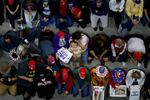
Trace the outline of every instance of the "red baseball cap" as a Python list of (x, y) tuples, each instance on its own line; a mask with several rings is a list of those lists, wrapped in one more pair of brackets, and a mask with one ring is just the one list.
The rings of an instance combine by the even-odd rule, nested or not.
[(73, 7), (71, 10), (72, 14), (76, 17), (75, 18), (79, 19), (81, 17), (82, 13), (81, 9), (78, 7)]
[(61, 31), (58, 33), (58, 35), (60, 38), (64, 38), (65, 34), (65, 32)]
[(80, 78), (83, 79), (86, 77), (86, 68), (80, 68), (79, 73)]
[(55, 62), (55, 58), (51, 55), (49, 56), (48, 57), (48, 62), (53, 65)]
[(137, 61), (141, 61), (142, 59), (142, 53), (137, 51), (133, 53), (134, 60), (135, 58)]
[(34, 60), (29, 60), (28, 62), (28, 66), (29, 70), (34, 71), (36, 70), (36, 61)]

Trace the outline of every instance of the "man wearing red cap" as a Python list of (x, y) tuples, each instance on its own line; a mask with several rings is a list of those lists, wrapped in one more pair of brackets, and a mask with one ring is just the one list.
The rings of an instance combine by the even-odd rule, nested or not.
[(36, 78), (37, 80), (37, 75), (38, 71), (44, 66), (37, 66), (37, 61), (33, 59), (28, 59), (30, 60), (20, 63), (18, 69), (19, 67), (18, 72), (18, 78), (19, 76), (18, 83), (18, 94), (22, 94), (24, 98), (24, 100), (30, 100), (31, 96), (34, 96), (36, 91), (36, 84), (37, 84), (35, 80)]
[(74, 4), (68, 1), (70, 0), (55, 0), (55, 5), (56, 3), (55, 7), (55, 11), (56, 15), (55, 20), (56, 24), (55, 24), (57, 28), (61, 29), (59, 30), (66, 29), (67, 27), (71, 27), (73, 24), (72, 20), (70, 16), (70, 9), (69, 11), (70, 5), (72, 5)]
[(82, 26), (80, 27), (85, 28), (88, 23), (88, 21), (86, 19), (87, 15), (86, 17), (82, 9), (83, 8), (81, 8), (77, 6), (73, 7), (72, 6), (71, 12), (73, 16), (74, 21), (78, 23), (78, 26)]
[(63, 94), (68, 95), (72, 88), (73, 84), (73, 77), (71, 71), (68, 67), (63, 66), (63, 67), (59, 69), (56, 73), (56, 78), (57, 86), (57, 90), (58, 94), (65, 93)]
[(73, 92), (73, 96), (77, 96), (79, 94), (82, 96), (80, 97), (84, 97), (89, 95), (90, 93), (90, 88), (89, 90), (90, 86), (90, 70), (89, 69), (84, 67), (79, 67), (81, 68), (76, 68), (73, 73), (74, 77), (74, 81)]
[(54, 56), (55, 55), (49, 55), (47, 58), (47, 63), (51, 68), (53, 71), (54, 76), (56, 76), (56, 72), (61, 68), (61, 65), (58, 58), (57, 60)]
[(56, 51), (62, 47), (68, 48), (69, 46), (70, 34), (63, 31), (59, 31), (61, 32), (56, 33), (53, 40), (54, 50), (55, 53), (58, 52)]
[(122, 65), (125, 66), (127, 59), (127, 48), (126, 43), (123, 38), (119, 37), (118, 37), (114, 39), (113, 39), (111, 43), (111, 57), (110, 58), (112, 62), (117, 61), (122, 62)]

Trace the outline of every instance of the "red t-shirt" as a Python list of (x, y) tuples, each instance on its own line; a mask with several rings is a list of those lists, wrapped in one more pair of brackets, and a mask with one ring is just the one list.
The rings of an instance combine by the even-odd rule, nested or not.
[(60, 0), (59, 11), (60, 15), (64, 17), (65, 15), (66, 17), (67, 11), (67, 0)]

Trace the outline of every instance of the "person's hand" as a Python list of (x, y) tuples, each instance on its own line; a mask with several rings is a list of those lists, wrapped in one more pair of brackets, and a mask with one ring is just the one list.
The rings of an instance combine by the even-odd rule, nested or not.
[(116, 56), (116, 61), (118, 61), (119, 57), (119, 56), (120, 55)]
[(148, 89), (148, 93), (150, 94), (150, 89)]
[(80, 22), (81, 22), (84, 20), (82, 19), (77, 20)]
[(56, 52), (55, 56), (58, 61), (58, 56)]
[(82, 9), (86, 7), (84, 6), (82, 6)]
[(66, 90), (64, 94), (65, 96), (69, 94), (68, 90), (67, 92)]
[(43, 19), (46, 23), (48, 20), (48, 18), (44, 17)]
[(4, 80), (4, 78), (0, 78), (0, 81), (3, 82)]
[(16, 14), (14, 12), (10, 11), (10, 14), (12, 15)]
[(33, 82), (33, 79), (32, 78), (28, 78), (29, 83), (30, 82)]
[(44, 85), (52, 84), (52, 81), (48, 80), (50, 81), (43, 82), (46, 84)]
[(40, 82), (36, 85), (39, 86), (43, 86), (43, 83)]
[(12, 79), (10, 78), (8, 78), (8, 82), (12, 81)]
[(60, 18), (60, 22), (63, 22), (65, 20), (62, 18)]

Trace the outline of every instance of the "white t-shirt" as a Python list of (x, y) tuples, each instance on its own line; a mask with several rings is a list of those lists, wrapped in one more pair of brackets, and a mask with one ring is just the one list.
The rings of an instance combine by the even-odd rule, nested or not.
[(128, 41), (127, 46), (129, 52), (132, 53), (136, 51), (139, 51), (143, 53), (144, 55), (146, 53), (146, 49), (144, 43), (145, 42), (141, 39), (136, 37), (132, 37), (134, 38), (130, 38)]
[[(116, 2), (116, 0), (110, 0), (109, 5), (110, 10), (115, 11), (113, 12), (118, 12), (116, 11), (121, 12), (122, 12), (124, 8), (125, 0), (121, 0), (121, 2), (119, 3)], [(118, 9), (119, 9), (119, 10), (118, 11)]]
[(87, 50), (88, 48), (89, 39), (88, 36), (84, 35), (86, 34), (81, 34), (82, 36), (80, 40), (81, 44), (86, 47), (85, 48), (83, 51)]
[(135, 80), (135, 79), (131, 77), (131, 74), (136, 71), (140, 72), (141, 76), (141, 78), (139, 79), (137, 79), (138, 85), (140, 86), (140, 90), (143, 85), (145, 81), (145, 73), (142, 71), (138, 69), (132, 69), (131, 71), (130, 69), (126, 76), (126, 84), (127, 88), (129, 88)]

